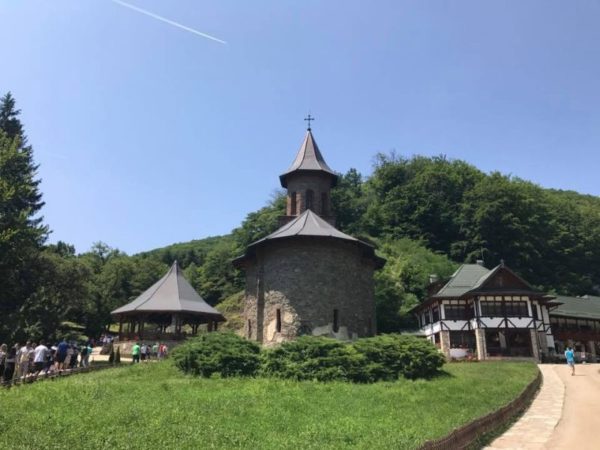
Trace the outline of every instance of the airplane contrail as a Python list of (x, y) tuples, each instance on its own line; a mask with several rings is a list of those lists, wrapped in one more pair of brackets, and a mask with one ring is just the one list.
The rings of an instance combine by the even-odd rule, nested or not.
[(227, 42), (205, 33), (199, 31), (174, 21), (168, 19), (151, 12), (135, 6), (120, 0), (110, 0), (113, 2), (122, 6), (126, 7), (135, 11), (171, 25), (194, 34), (223, 44), (227, 44)]

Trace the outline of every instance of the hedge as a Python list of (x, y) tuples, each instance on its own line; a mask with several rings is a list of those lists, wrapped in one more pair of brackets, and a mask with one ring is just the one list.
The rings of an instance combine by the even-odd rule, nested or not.
[(432, 377), (437, 374), (445, 359), (429, 341), (413, 337), (392, 334), (360, 339), (352, 343), (347, 343), (327, 337), (302, 336), (295, 340), (286, 342), (274, 348), (262, 350), (256, 343), (244, 339), (232, 333), (217, 332), (202, 335), (179, 346), (171, 353), (176, 367), (187, 373), (207, 377), (218, 374), (224, 377), (235, 376), (263, 376), (297, 380), (368, 382), (397, 380), (400, 376), (411, 379)]

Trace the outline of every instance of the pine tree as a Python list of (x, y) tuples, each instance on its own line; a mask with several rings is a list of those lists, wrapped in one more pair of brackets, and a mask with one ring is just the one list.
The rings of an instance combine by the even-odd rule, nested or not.
[(19, 325), (22, 321), (20, 311), (26, 300), (36, 292), (36, 261), (48, 234), (48, 228), (42, 223), (43, 219), (38, 213), (44, 205), (39, 188), (40, 181), (37, 177), (38, 166), (34, 163), (32, 146), (28, 145), (19, 117), (20, 111), (16, 109), (14, 99), (9, 92), (0, 101), (0, 340), (20, 337)]

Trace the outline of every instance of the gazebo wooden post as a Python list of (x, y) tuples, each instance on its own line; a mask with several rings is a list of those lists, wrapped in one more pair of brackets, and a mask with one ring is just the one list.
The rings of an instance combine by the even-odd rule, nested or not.
[(145, 322), (143, 317), (141, 318), (140, 319), (140, 323), (139, 338), (142, 339), (143, 339), (144, 329)]
[(207, 326), (207, 330), (208, 332), (212, 332), (213, 330), (213, 321), (208, 321)]
[(212, 322), (214, 323), (214, 331), (218, 331), (218, 322), (216, 321)]
[(123, 316), (121, 315), (119, 315), (119, 337), (120, 341), (122, 339), (123, 327)]

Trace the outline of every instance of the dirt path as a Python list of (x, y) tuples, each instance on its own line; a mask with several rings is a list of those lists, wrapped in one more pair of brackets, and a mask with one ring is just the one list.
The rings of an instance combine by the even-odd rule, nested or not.
[(546, 444), (546, 449), (559, 449), (596, 450), (600, 449), (600, 440), (597, 435), (600, 430), (600, 364), (577, 364), (574, 377), (570, 375), (570, 369), (565, 365), (554, 365), (553, 369), (565, 385), (566, 389), (562, 416), (550, 439)]

